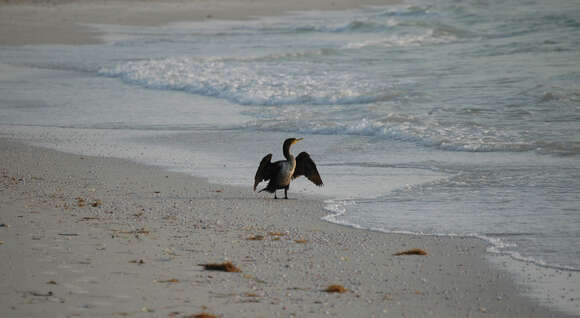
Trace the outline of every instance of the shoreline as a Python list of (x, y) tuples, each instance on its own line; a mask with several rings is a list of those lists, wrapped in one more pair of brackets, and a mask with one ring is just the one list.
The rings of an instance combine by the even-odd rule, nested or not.
[(207, 1), (169, 0), (158, 1), (140, 0), (106, 0), (97, 2), (86, 0), (78, 2), (63, 0), (33, 1), (21, 1), (0, 0), (0, 45), (11, 45), (15, 46), (47, 44), (82, 45), (104, 43), (101, 32), (89, 25), (94, 24), (129, 25), (138, 26), (159, 26), (177, 22), (191, 22), (213, 20), (246, 20), (260, 17), (284, 15), (294, 11), (321, 10), (340, 10), (360, 8), (366, 6), (399, 4), (400, 0), (323, 0), (290, 2), (261, 0), (229, 0)]
[[(513, 316), (540, 317), (569, 317), (563, 313), (552, 311), (521, 295), (522, 291), (509, 275), (495, 268), (486, 260), (484, 243), (475, 239), (401, 235), (359, 230), (323, 221), (323, 201), (297, 194), (295, 200), (275, 200), (255, 194), (250, 189), (212, 184), (200, 178), (117, 159), (74, 155), (26, 145), (1, 137), (0, 143), (2, 163), (1, 222), (7, 226), (0, 228), (0, 255), (8, 261), (2, 263), (2, 315), (38, 316), (47, 314), (91, 316), (116, 314), (166, 316), (176, 312), (185, 315), (205, 311), (225, 317), (290, 316), (384, 316), (461, 316), (500, 317)], [(230, 261), (241, 268), (242, 273), (205, 272), (198, 264)], [(393, 256), (396, 252), (419, 247), (427, 252), (428, 256)], [(342, 284), (349, 292), (329, 295), (321, 290), (332, 284)]]

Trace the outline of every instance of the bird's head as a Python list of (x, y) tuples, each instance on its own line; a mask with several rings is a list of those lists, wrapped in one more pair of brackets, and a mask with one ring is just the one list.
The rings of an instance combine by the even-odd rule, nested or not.
[(290, 147), (290, 146), (295, 144), (300, 141), (304, 139), (302, 138), (287, 138), (284, 143), (284, 147)]

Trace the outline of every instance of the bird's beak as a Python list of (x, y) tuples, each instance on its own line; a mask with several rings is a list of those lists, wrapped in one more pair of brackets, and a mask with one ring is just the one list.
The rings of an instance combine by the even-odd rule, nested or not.
[(305, 138), (297, 138), (296, 140), (295, 138), (294, 144), (304, 139)]

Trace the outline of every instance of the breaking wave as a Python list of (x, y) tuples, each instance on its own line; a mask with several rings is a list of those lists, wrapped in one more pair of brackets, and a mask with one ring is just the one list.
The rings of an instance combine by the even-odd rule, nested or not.
[[(241, 59), (232, 59), (174, 58), (154, 60), (136, 61), (121, 63), (111, 68), (104, 68), (99, 71), (101, 75), (119, 78), (125, 82), (156, 89), (183, 91), (194, 94), (219, 98), (241, 105), (282, 105), (305, 104), (314, 105), (359, 104), (369, 103), (384, 100), (389, 87), (378, 84), (362, 74), (343, 71), (324, 67), (324, 65), (306, 61), (291, 61), (291, 57), (301, 56), (297, 54), (284, 54), (286, 55)], [(327, 54), (328, 51), (321, 50), (317, 54)], [(287, 63), (279, 63), (279, 59), (285, 59)]]

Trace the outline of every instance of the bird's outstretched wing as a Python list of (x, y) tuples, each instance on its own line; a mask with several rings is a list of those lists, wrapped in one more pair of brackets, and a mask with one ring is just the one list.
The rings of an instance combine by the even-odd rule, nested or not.
[(263, 158), (260, 163), (257, 171), (255, 175), (255, 182), (253, 188), (254, 191), (256, 191), (256, 188), (259, 183), (265, 180), (267, 180), (271, 179), (272, 170), (272, 166), (271, 162), (272, 154), (270, 153)]
[(306, 176), (308, 179), (318, 186), (322, 186), (323, 182), (321, 178), (317, 169), (316, 165), (312, 159), (311, 159), (309, 154), (305, 152), (301, 152), (296, 158), (296, 167), (294, 173), (292, 177), (294, 179), (302, 175)]

